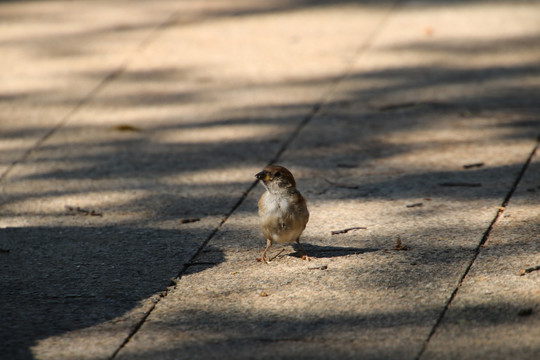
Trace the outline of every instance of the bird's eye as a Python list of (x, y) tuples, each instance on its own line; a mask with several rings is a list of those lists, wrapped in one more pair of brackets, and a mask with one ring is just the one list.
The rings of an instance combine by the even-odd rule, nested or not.
[(279, 171), (275, 173), (274, 176), (275, 177), (281, 177), (281, 171), (280, 173)]

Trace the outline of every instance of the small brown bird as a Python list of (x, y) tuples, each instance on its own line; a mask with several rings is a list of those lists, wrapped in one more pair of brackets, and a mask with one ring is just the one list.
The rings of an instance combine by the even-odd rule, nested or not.
[(304, 254), (302, 258), (309, 260), (308, 256), (303, 248), (300, 244), (299, 239), (309, 220), (309, 214), (305, 198), (301, 194), (296, 188), (296, 183), (294, 178), (290, 171), (284, 167), (277, 165), (269, 165), (260, 172), (255, 175), (263, 184), (267, 191), (261, 197), (258, 203), (259, 209), (259, 217), (262, 231), (267, 241), (267, 246), (263, 253), (261, 260), (267, 262), (269, 261), (266, 256), (267, 252), (274, 242), (281, 243), (291, 243), (296, 242), (299, 248)]

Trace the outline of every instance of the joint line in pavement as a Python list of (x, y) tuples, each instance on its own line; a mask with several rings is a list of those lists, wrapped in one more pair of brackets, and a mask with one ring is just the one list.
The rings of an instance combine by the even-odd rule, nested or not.
[(494, 226), (505, 210), (519, 184), (532, 161), (540, 146), (540, 134), (537, 138), (536, 143), (522, 167), (519, 173), (502, 203), (490, 224), (484, 233), (480, 241), (476, 247), (473, 256), (450, 296), (422, 346), (415, 360), (421, 359), (430, 341), (436, 332), (447, 312), (451, 304), (457, 295), (459, 290), (477, 258), (481, 249), (488, 240)]
[[(275, 155), (269, 162), (269, 164), (277, 162), (295, 139), (299, 136), (303, 128), (305, 128), (319, 112), (336, 90), (340, 83), (349, 76), (354, 66), (354, 60), (348, 67), (344, 69), (343, 73), (337, 77), (329, 84), (328, 89), (324, 92), (319, 101), (314, 104), (311, 110), (296, 127), (288, 138), (283, 143)], [(190, 260), (185, 263), (173, 282), (179, 281), (189, 267), (194, 263), (196, 258), (219, 231), (229, 218), (244, 201), (255, 187), (259, 180), (255, 180), (242, 195), (220, 222), (198, 248)], [(386, 23), (391, 14), (403, 0), (396, 0), (389, 8), (371, 33), (367, 37), (365, 41), (354, 52), (355, 61), (370, 49)], [(167, 296), (169, 289), (162, 291), (162, 296), (157, 299), (145, 315), (139, 321), (109, 359), (114, 360), (119, 353), (129, 342), (142, 326), (153, 311), (161, 299)]]

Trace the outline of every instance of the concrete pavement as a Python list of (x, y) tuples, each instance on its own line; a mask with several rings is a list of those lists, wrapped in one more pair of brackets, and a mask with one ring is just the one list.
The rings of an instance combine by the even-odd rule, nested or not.
[[(3, 68), (0, 84), (0, 275), (1, 353), (12, 359), (189, 359), (200, 358), (537, 359), (540, 355), (540, 271), (519, 274), (540, 264), (539, 248), (540, 212), (540, 169), (537, 151), (540, 129), (540, 43), (539, 2), (473, 1), (157, 1), (84, 1), (0, 2), (0, 64)], [(291, 169), (312, 213), (303, 242), (313, 261), (304, 263), (290, 246), (268, 265), (255, 262), (266, 245), (257, 223), (256, 202), (262, 191), (252, 176), (272, 160)], [(365, 227), (336, 234), (332, 231)]]

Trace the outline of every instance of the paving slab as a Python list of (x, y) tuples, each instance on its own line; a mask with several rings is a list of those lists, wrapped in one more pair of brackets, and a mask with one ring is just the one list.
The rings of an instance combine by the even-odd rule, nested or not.
[[(483, 34), (474, 33), (478, 42), (501, 41), (494, 34), (506, 13), (505, 7), (488, 8), (468, 6), (447, 8), (422, 9), (419, 16), (417, 4), (405, 5), (392, 14), (371, 47), (362, 52), (350, 73), (279, 160), (297, 173), (300, 190), (307, 194), (312, 216), (305, 234), (306, 248), (314, 260), (305, 264), (290, 249), (269, 265), (254, 262), (265, 245), (257, 227), (256, 202), (262, 190), (254, 190), (209, 243), (209, 249), (201, 253), (118, 356), (123, 359), (148, 358), (387, 358), (414, 359), (421, 355), (427, 340), (478, 249), (479, 244), (513, 186), (536, 143), (537, 123), (533, 120), (538, 107), (504, 87), (521, 84), (521, 76), (499, 73), (503, 67), (521, 66), (517, 58), (493, 57), (489, 61), (472, 47), (470, 54), (457, 53), (455, 47), (470, 37), (476, 22), (487, 16), (492, 27)], [(533, 335), (524, 339), (526, 356), (535, 356)], [(331, 231), (364, 226), (368, 228), (336, 236)], [(521, 14), (534, 31), (538, 28), (524, 7)], [(395, 250), (398, 237), (407, 246), (406, 250)], [(489, 353), (472, 351), (472, 357), (489, 358)], [(535, 77), (533, 70), (522, 73), (524, 78)], [(459, 33), (452, 31), (463, 15)], [(441, 342), (452, 344), (452, 339), (441, 336)], [(225, 262), (216, 262), (215, 255), (224, 256)], [(505, 77), (506, 85), (501, 87), (499, 76)], [(527, 330), (533, 332), (534, 324), (528, 323)], [(515, 32), (525, 31), (516, 23)]]
[(539, 257), (540, 212), (538, 206), (539, 200), (540, 166), (537, 152), (531, 164), (507, 206), (491, 232), (487, 241), (480, 251), (477, 259), (468, 273), (448, 311), (422, 357), (426, 359), (470, 359), (479, 358), (502, 359), (536, 359), (540, 354), (540, 346), (537, 339), (540, 335), (540, 293), (538, 289), (540, 275), (538, 271)]
[[(66, 106), (49, 111), (50, 99), (34, 93), (13, 100), (2, 114), (15, 120), (2, 124), (8, 141), (18, 141), (17, 153), (2, 151), (5, 174), (2, 183), (1, 245), (4, 252), (2, 287), (3, 352), (14, 358), (107, 358), (112, 356), (148, 312), (189, 260), (218, 227), (253, 182), (252, 175), (285, 145), (291, 133), (326, 93), (336, 77), (342, 75), (364, 39), (356, 36), (359, 29), (368, 33), (380, 19), (369, 12), (361, 24), (343, 20), (341, 9), (308, 7), (302, 15), (294, 2), (252, 4), (248, 2), (214, 1), (186, 5), (177, 13), (177, 1), (155, 6), (148, 2), (136, 3), (130, 25), (118, 17), (131, 2), (99, 3), (95, 8), (85, 1), (64, 8), (58, 36), (89, 50), (90, 56), (51, 62), (22, 78), (26, 87), (34, 89), (38, 80)], [(13, 15), (12, 26), (24, 28), (19, 18), (38, 18), (52, 35), (43, 37), (53, 45), (58, 43), (55, 30), (47, 27), (58, 3), (33, 8), (27, 4), (5, 4)], [(30, 53), (43, 44), (30, 35), (32, 43), (9, 43), (9, 51), (21, 51), (21, 72), (37, 61)], [(59, 71), (65, 72), (64, 87), (55, 93), (49, 86)], [(105, 52), (94, 51), (92, 43), (112, 51), (110, 65)], [(325, 78), (316, 86), (305, 81), (315, 77)], [(85, 17), (105, 17), (105, 26)], [(6, 92), (17, 90), (6, 82)], [(29, 112), (39, 114), (35, 124)], [(329, 20), (326, 26), (320, 28), (321, 19)], [(92, 81), (80, 83), (89, 73)], [(72, 88), (82, 89), (81, 93), (69, 92)], [(80, 43), (88, 37), (88, 48)]]
[(106, 81), (109, 76), (122, 69), (125, 63), (168, 17), (175, 8), (174, 2), (158, 1), (151, 3), (139, 2), (135, 7), (128, 1), (77, 1), (73, 2), (57, 1), (18, 1), (14, 2), (2, 2), (0, 20), (0, 43), (2, 54), (0, 65), (3, 69), (0, 84), (0, 109), (2, 116), (0, 127), (2, 135), (0, 166), (0, 174), (3, 178), (13, 163), (20, 161), (24, 154), (63, 123), (70, 114)]
[[(15, 359), (280, 358), (489, 358), (517, 351), (525, 359), (538, 355), (536, 272), (517, 277), (514, 270), (537, 264), (536, 158), (524, 168), (538, 142), (539, 45), (538, 2), (428, 2), (225, 1), (73, 2), (10, 2), (0, 4), (10, 16), (8, 26), (22, 41), (3, 41), (11, 56), (0, 61), (19, 70), (0, 85), (5, 95), (0, 115), (13, 120), (0, 125), (8, 140), (0, 153), (3, 170), (0, 212), (1, 279), (2, 352)], [(269, 264), (257, 263), (265, 244), (259, 229), (255, 206), (263, 187), (254, 187), (254, 174), (273, 159), (292, 169), (312, 214), (302, 242), (313, 260), (304, 263), (292, 247), (273, 247), (273, 255), (285, 250)], [(25, 20), (39, 23), (38, 29), (26, 29)], [(37, 57), (33, 52), (46, 50), (55, 56)], [(51, 92), (50, 84), (60, 76), (62, 83)], [(495, 344), (486, 329), (503, 339)]]

